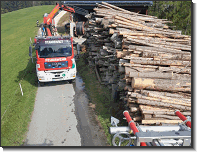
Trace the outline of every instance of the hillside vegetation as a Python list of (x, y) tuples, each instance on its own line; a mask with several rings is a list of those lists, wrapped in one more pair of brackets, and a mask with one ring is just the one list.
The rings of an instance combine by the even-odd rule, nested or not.
[[(54, 5), (46, 6), (39, 6), (27, 8), (7, 13), (1, 15), (1, 146), (18, 146), (22, 144), (28, 129), (28, 123), (30, 122), (31, 114), (34, 108), (34, 102), (37, 89), (37, 81), (35, 69), (35, 58), (33, 64), (30, 59), (29, 54), (30, 36), (32, 40), (32, 42), (38, 30), (38, 27), (35, 27), (37, 18), (41, 23), (43, 20), (43, 14), (47, 12), (48, 14), (54, 7)], [(19, 83), (21, 84), (23, 92), (23, 97), (20, 89)], [(34, 54), (35, 57), (35, 51)]]
[(171, 25), (173, 28), (173, 30), (181, 30), (183, 35), (184, 34), (187, 35), (191, 35), (191, 18), (192, 10), (191, 12), (192, 2), (190, 1), (153, 1), (153, 6), (149, 7), (148, 12), (149, 16), (150, 15), (156, 16), (161, 19), (165, 19), (169, 20), (173, 22), (173, 24), (168, 24)]

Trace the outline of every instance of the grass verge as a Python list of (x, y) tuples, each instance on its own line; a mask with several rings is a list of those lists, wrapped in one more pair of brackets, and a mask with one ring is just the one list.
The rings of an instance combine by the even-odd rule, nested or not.
[[(36, 22), (37, 18), (41, 23), (43, 20), (43, 14), (47, 12), (51, 12), (54, 6), (37, 6), (23, 9), (7, 13), (1, 15), (1, 146), (17, 146), (21, 145), (25, 139), (28, 129), (28, 125), (31, 119), (31, 115), (34, 108), (34, 105), (37, 88), (37, 81), (35, 67), (35, 63), (31, 63), (28, 54), (28, 48), (30, 44), (29, 37), (33, 40), (38, 30), (36, 26)], [(23, 97), (21, 94), (19, 83), (21, 84), (23, 92)], [(35, 57), (35, 51), (34, 54)]]
[(77, 71), (82, 78), (85, 85), (86, 90), (91, 102), (96, 105), (96, 107), (95, 111), (99, 121), (105, 133), (109, 145), (112, 145), (111, 139), (112, 141), (112, 137), (109, 133), (109, 128), (111, 125), (110, 121), (111, 111), (111, 104), (110, 104), (112, 100), (111, 95), (111, 93), (109, 89), (99, 83), (96, 76), (95, 71), (90, 68), (89, 68), (85, 62), (85, 53), (80, 55), (80, 59), (78, 60), (77, 61)]

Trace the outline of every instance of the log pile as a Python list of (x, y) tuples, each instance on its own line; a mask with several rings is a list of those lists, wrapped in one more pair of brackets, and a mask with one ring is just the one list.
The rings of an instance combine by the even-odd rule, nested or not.
[(103, 2), (101, 4), (97, 4), (98, 8), (94, 8), (95, 13), (88, 14), (88, 26), (86, 29), (86, 44), (88, 55), (89, 65), (94, 67), (100, 83), (108, 86), (113, 92), (116, 87), (120, 92), (120, 98), (127, 103), (130, 110), (130, 114), (134, 120), (143, 124), (172, 123), (182, 122), (174, 113), (174, 110), (179, 110), (186, 115), (191, 115), (191, 37), (187, 35), (182, 35), (180, 31), (173, 30), (165, 23), (170, 23), (172, 22), (165, 19), (159, 19), (154, 16), (145, 15), (132, 12), (123, 9), (107, 3)]

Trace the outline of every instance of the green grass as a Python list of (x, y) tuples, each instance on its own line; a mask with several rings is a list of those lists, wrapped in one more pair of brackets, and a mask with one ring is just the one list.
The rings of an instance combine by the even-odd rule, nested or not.
[[(35, 64), (31, 63), (29, 56), (29, 51), (30, 38), (31, 36), (32, 42), (38, 30), (36, 26), (36, 20), (38, 19), (40, 23), (43, 21), (43, 14), (47, 12), (48, 14), (55, 6), (51, 6), (39, 6), (27, 8), (7, 13), (1, 15), (1, 146), (18, 146), (22, 144), (28, 130), (28, 125), (31, 119), (31, 114), (34, 108), (34, 105), (37, 88), (37, 81), (35, 69)], [(20, 91), (19, 82), (21, 83), (24, 95), (22, 96)], [(33, 55), (35, 56), (35, 51)]]
[(109, 145), (112, 145), (111, 140), (112, 140), (112, 136), (109, 133), (109, 127), (111, 127), (110, 119), (111, 113), (111, 104), (110, 104), (112, 101), (111, 94), (110, 90), (103, 85), (100, 85), (100, 84), (97, 79), (95, 72), (90, 68), (87, 65), (84, 60), (85, 56), (85, 52), (84, 54), (81, 54), (81, 56), (79, 60), (77, 60), (77, 71), (82, 78), (85, 84), (85, 87), (90, 98), (90, 102), (91, 102), (96, 105), (96, 107), (95, 111), (99, 121), (100, 122), (103, 129), (107, 138), (107, 141)]

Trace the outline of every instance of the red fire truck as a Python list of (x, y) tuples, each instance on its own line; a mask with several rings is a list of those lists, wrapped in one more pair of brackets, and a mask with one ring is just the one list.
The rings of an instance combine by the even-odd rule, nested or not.
[[(76, 77), (76, 65), (74, 57), (73, 42), (73, 38), (70, 36), (53, 36), (53, 32), (52, 28), (54, 27), (53, 19), (55, 15), (58, 11), (60, 9), (71, 13), (75, 13), (74, 9), (67, 6), (56, 4), (56, 7), (54, 8), (50, 14), (45, 13), (43, 22), (42, 27), (41, 27), (45, 34), (44, 36), (37, 36), (34, 38), (34, 42), (36, 53), (36, 70), (39, 83), (42, 85), (46, 82), (56, 81), (67, 80), (74, 81)], [(30, 45), (29, 52), (29, 54), (32, 58), (32, 49)]]
[(35, 46), (37, 62), (36, 63), (36, 69), (38, 80), (41, 84), (43, 82), (58, 81), (65, 80), (69, 80), (71, 81), (75, 79), (76, 75), (76, 65), (74, 57), (73, 44), (73, 40), (71, 36), (63, 37), (59, 36), (59, 37), (52, 36), (48, 37), (39, 37), (35, 38)]

